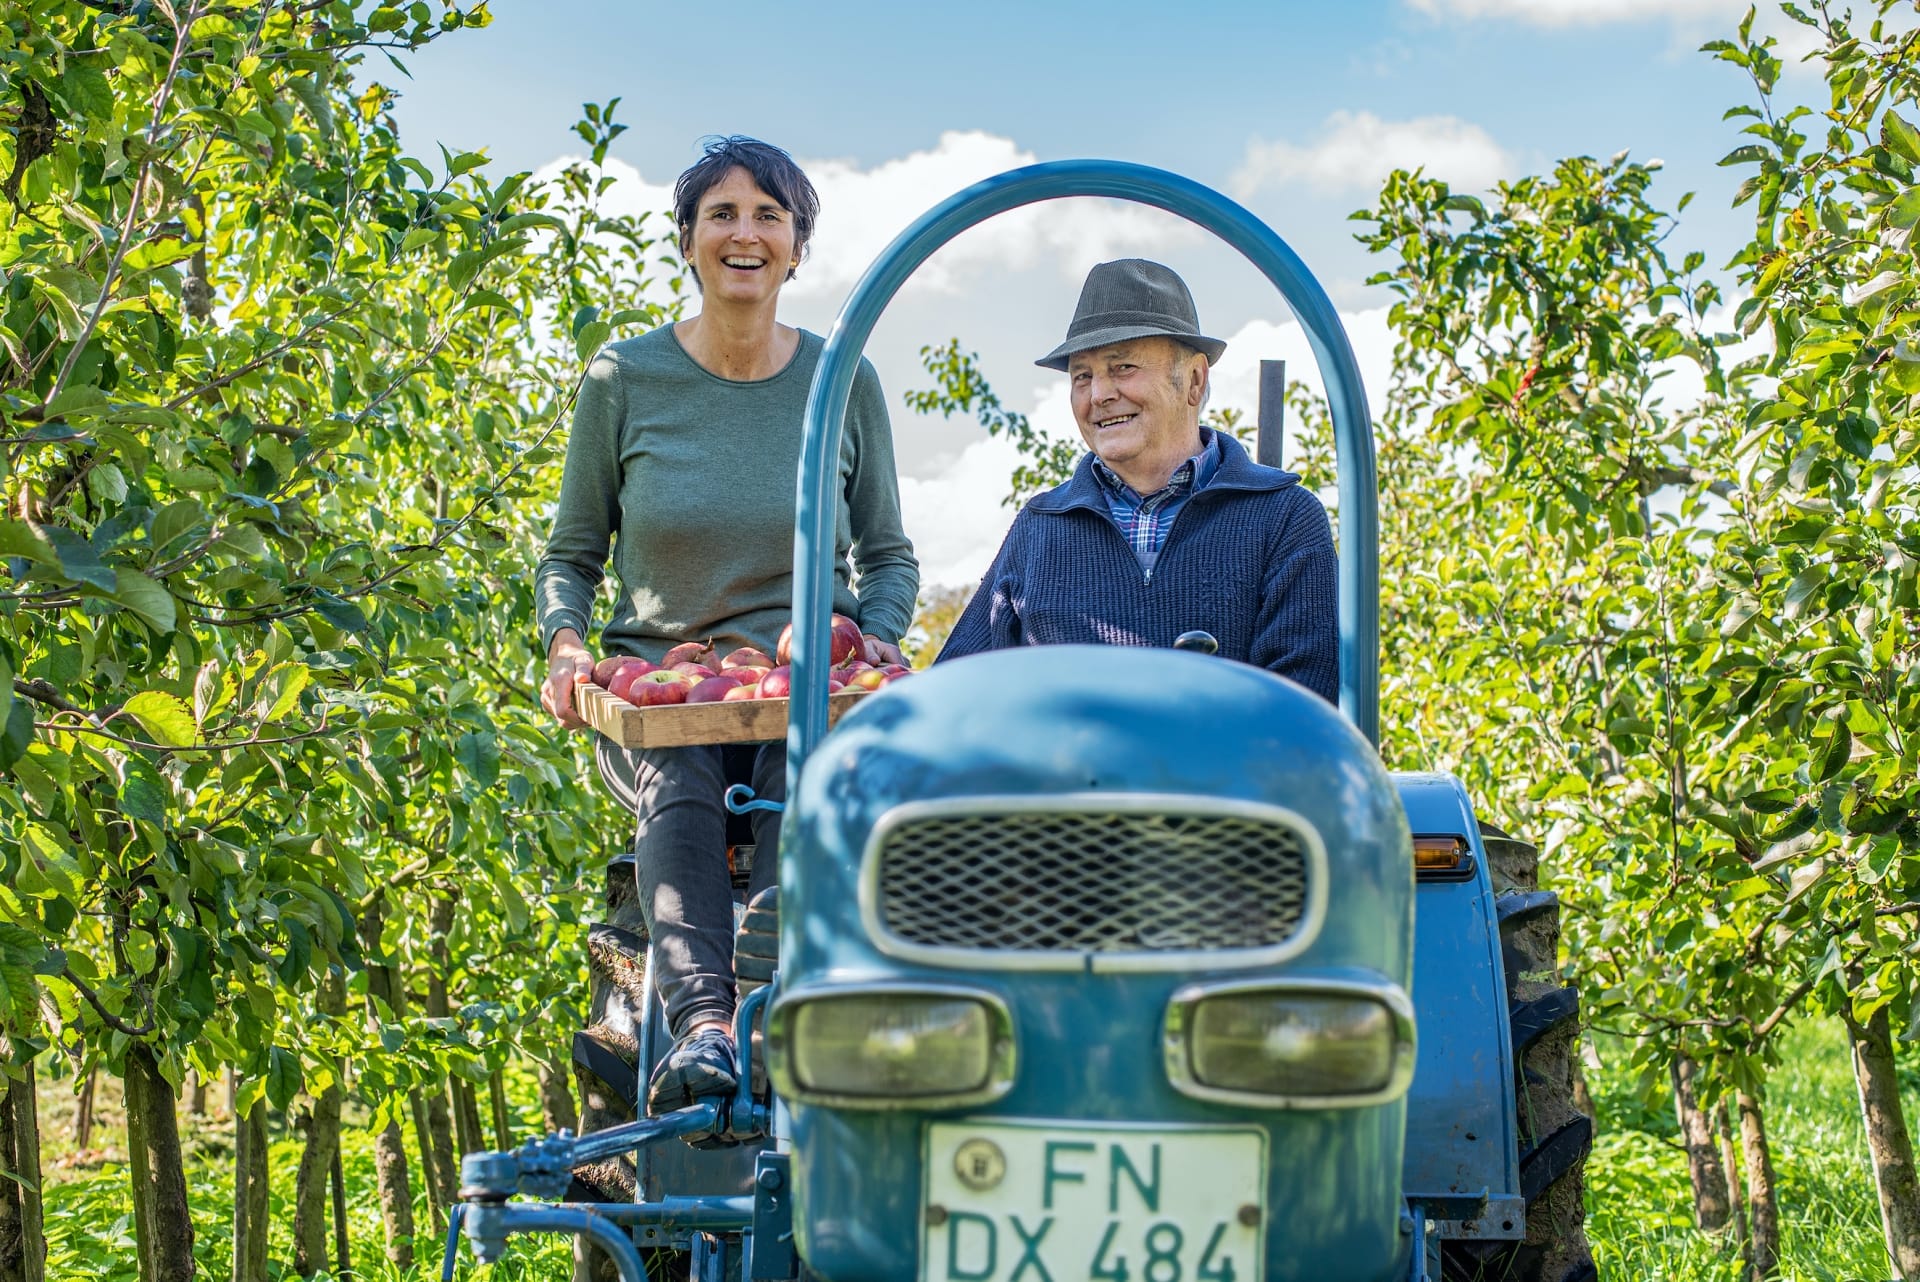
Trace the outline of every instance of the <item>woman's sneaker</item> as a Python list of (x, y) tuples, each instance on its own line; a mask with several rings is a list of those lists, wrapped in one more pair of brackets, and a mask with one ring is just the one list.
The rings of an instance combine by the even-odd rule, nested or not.
[(738, 1084), (736, 1053), (732, 1036), (718, 1029), (709, 1028), (676, 1044), (653, 1074), (648, 1093), (648, 1114), (657, 1116), (690, 1106), (699, 1098), (733, 1094)]

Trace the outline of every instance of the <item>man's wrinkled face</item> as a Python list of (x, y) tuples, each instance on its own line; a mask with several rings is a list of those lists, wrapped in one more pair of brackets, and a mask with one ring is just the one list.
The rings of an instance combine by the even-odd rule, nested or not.
[(1175, 462), (1191, 453), (1206, 382), (1204, 357), (1170, 338), (1145, 337), (1071, 355), (1068, 365), (1073, 413), (1084, 442), (1104, 463), (1117, 468), (1138, 460), (1176, 454)]

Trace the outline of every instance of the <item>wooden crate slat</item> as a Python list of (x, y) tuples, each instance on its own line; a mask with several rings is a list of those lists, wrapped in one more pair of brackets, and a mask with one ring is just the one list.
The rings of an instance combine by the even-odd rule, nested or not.
[[(774, 699), (637, 707), (593, 684), (575, 686), (578, 706), (586, 722), (622, 748), (653, 748), (714, 744), (782, 741), (787, 736), (789, 699)], [(845, 691), (829, 697), (829, 726), (848, 709), (871, 691)]]

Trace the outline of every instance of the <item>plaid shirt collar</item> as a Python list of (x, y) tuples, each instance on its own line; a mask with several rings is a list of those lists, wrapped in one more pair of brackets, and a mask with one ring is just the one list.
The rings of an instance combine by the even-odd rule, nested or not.
[(1100, 482), (1112, 518), (1138, 557), (1153, 558), (1162, 548), (1175, 516), (1188, 498), (1212, 479), (1220, 464), (1220, 451), (1211, 428), (1201, 427), (1202, 447), (1198, 453), (1182, 462), (1163, 487), (1143, 497), (1095, 455), (1092, 469)]

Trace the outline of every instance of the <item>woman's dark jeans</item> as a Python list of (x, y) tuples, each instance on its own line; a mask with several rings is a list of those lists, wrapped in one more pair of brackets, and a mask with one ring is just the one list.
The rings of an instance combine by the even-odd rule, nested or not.
[[(785, 801), (786, 745), (624, 749), (597, 735), (596, 757), (608, 789), (636, 816), (634, 846), (640, 903), (648, 921), (658, 988), (665, 1002), (668, 1026), (676, 1041), (695, 1023), (716, 1019), (730, 1022), (736, 1006), (733, 897), (726, 855), (727, 813), (722, 798), (729, 783), (746, 782), (761, 800)], [(755, 849), (749, 895), (776, 884), (781, 814), (756, 810), (750, 814)]]

